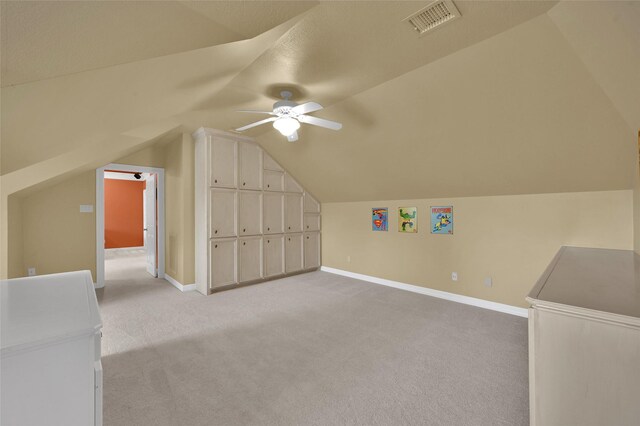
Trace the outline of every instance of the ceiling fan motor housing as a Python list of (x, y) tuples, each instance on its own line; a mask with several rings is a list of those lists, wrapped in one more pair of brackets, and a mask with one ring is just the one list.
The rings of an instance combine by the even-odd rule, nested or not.
[(284, 100), (283, 100), (275, 103), (274, 102), (273, 108), (273, 112), (279, 116), (286, 115), (288, 115), (290, 111), (293, 107), (297, 106), (298, 104), (292, 101)]

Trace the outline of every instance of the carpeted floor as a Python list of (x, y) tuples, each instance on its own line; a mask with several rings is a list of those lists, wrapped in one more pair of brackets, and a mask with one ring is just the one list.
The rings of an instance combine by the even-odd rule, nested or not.
[(106, 288), (97, 291), (103, 319), (104, 426), (117, 425), (436, 425), (528, 425), (527, 323), (525, 319), (321, 272), (315, 272), (225, 292), (206, 297), (194, 292), (182, 293), (163, 280), (154, 279), (144, 271), (144, 254), (108, 257)]

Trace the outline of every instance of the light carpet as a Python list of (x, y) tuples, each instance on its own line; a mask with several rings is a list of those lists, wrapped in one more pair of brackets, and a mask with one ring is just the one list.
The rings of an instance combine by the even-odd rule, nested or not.
[(144, 256), (140, 255), (107, 258), (107, 283), (98, 293), (103, 321), (104, 425), (510, 425), (528, 425), (527, 319), (373, 284), (324, 272), (314, 272), (206, 296), (194, 292), (182, 293), (165, 281), (153, 278), (144, 271)]

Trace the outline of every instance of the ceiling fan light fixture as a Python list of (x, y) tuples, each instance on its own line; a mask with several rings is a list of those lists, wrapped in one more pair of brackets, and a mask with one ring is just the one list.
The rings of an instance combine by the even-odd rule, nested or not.
[(289, 117), (282, 117), (273, 122), (273, 127), (276, 129), (284, 136), (288, 137), (297, 131), (300, 127), (299, 121), (293, 118)]

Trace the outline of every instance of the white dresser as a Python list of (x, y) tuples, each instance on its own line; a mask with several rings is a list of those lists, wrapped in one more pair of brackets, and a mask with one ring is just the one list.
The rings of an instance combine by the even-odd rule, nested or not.
[(1, 323), (1, 374), (0, 379), (1, 403), (0, 424), (10, 426), (73, 426), (102, 425), (102, 375), (100, 337), (102, 325), (92, 278), (89, 271), (72, 272), (0, 281)]
[(640, 426), (640, 257), (632, 251), (568, 247), (562, 247), (527, 298), (530, 304), (529, 317), (530, 410), (532, 426)]

